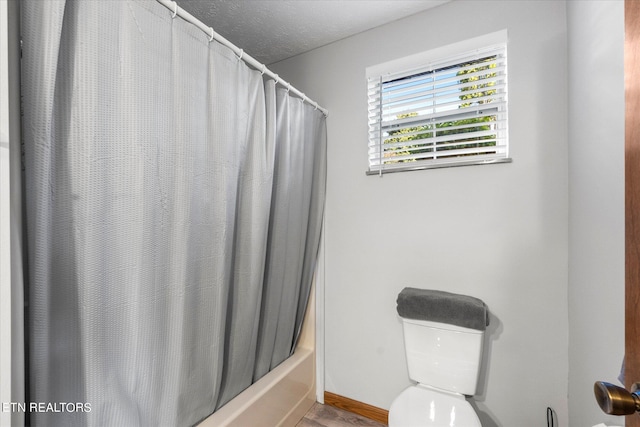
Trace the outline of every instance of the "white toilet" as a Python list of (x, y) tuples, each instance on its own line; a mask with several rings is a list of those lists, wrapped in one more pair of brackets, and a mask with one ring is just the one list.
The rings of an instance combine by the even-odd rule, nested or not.
[(464, 397), (475, 394), (481, 364), (484, 335), (484, 330), (473, 329), (440, 322), (402, 318), (407, 362), (410, 379), (418, 383), (404, 390), (393, 402), (389, 411), (389, 427), (481, 427), (480, 421), (472, 406)]

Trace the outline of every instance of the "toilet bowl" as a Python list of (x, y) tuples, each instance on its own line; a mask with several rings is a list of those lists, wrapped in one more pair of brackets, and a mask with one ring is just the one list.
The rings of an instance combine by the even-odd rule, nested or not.
[(389, 427), (482, 427), (479, 418), (465, 396), (473, 396), (476, 391), (482, 359), (484, 335), (489, 320), (485, 304), (476, 298), (439, 291), (405, 288), (398, 297), (398, 312), (402, 321), (405, 349), (409, 377), (415, 384), (406, 389), (394, 399), (389, 411)]
[(473, 408), (463, 395), (435, 389), (419, 384), (409, 387), (396, 397), (391, 406), (389, 413), (389, 427), (438, 427), (442, 426), (451, 427), (481, 427), (480, 421)]

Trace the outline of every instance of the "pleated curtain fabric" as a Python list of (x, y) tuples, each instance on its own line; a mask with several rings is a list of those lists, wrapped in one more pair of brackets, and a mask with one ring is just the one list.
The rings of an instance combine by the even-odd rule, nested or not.
[(277, 94), (275, 169), (268, 244), (257, 359), (255, 366), (255, 378), (259, 379), (289, 356), (293, 350), (290, 336), (297, 337), (307, 303), (312, 280), (311, 269), (315, 270), (315, 262), (319, 245), (326, 177), (326, 132), (324, 124), (324, 116), (316, 114), (312, 107), (295, 98), (289, 97), (283, 89)]
[(290, 355), (297, 339), (309, 294), (321, 229), (326, 168), (326, 135), (324, 115), (264, 79), (229, 50), (154, 1), (22, 0), (22, 82), (28, 257), (29, 399), (37, 403), (68, 402), (89, 404), (92, 411), (30, 412), (32, 426), (192, 425), (209, 415)]

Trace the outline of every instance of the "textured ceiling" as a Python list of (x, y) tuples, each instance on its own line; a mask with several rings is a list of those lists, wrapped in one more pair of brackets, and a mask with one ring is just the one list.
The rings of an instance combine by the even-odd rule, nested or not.
[(178, 0), (179, 5), (197, 18), (259, 61), (268, 65), (344, 38), (439, 5), (449, 0)]

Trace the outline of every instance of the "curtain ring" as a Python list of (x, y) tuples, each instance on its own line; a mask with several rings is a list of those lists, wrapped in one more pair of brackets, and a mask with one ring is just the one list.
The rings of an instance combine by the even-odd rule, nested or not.
[(178, 5), (176, 1), (173, 1), (174, 6), (174, 10), (172, 14), (172, 19), (176, 17), (178, 12)]
[(212, 42), (214, 38), (214, 31), (212, 27), (209, 27), (209, 28), (211, 31), (211, 33), (209, 37), (209, 42)]
[(287, 83), (287, 87), (286, 92), (289, 93), (291, 88), (291, 83)]
[(262, 68), (261, 75), (262, 76), (265, 74), (266, 70), (266, 65), (264, 64), (262, 64)]
[(238, 60), (242, 60), (244, 52), (244, 50), (242, 49), (240, 49), (240, 55), (238, 56)]

